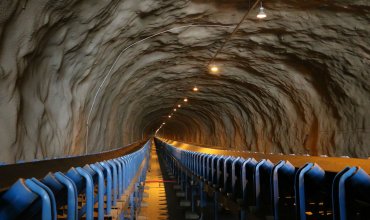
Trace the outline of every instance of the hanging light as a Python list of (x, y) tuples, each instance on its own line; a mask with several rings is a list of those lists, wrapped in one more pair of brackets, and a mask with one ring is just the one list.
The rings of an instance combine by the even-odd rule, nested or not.
[(267, 16), (262, 5), (262, 1), (261, 0), (261, 5), (259, 11), (258, 15), (257, 13), (257, 18), (262, 19), (266, 18)]
[(179, 108), (181, 108), (181, 105), (179, 104), (176, 106)]
[(217, 74), (219, 72), (219, 68), (215, 65), (213, 65), (215, 64), (211, 65), (209, 69), (212, 74)]
[(194, 92), (196, 92), (200, 90), (195, 86), (193, 89)]
[(185, 97), (184, 102), (188, 102), (188, 99), (186, 98)]

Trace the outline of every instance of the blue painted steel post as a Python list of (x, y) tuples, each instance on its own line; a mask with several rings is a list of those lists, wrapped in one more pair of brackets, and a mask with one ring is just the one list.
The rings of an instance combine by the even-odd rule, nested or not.
[(199, 182), (200, 186), (199, 189), (200, 193), (199, 191), (200, 195), (200, 207), (203, 208), (206, 206), (206, 202), (204, 188), (204, 182), (202, 181)]
[[(93, 215), (94, 209), (93, 211), (94, 201), (94, 191), (93, 193), (94, 188), (93, 181), (91, 176), (88, 171), (80, 167), (77, 167), (76, 169), (79, 174), (85, 178), (86, 184), (86, 220), (93, 220)], [(83, 214), (82, 211), (79, 215), (79, 217), (81, 213), (81, 215)]]
[(104, 179), (104, 175), (101, 169), (95, 164), (91, 164), (90, 166), (98, 175), (98, 220), (103, 220), (104, 218), (104, 194), (105, 190)]
[(271, 176), (271, 182), (272, 188), (271, 192), (272, 196), (272, 204), (273, 208), (274, 220), (279, 220), (280, 216), (279, 209), (279, 201), (280, 197), (279, 188), (279, 171), (284, 169), (285, 173), (289, 173), (290, 175), (294, 175), (295, 169), (293, 165), (288, 161), (286, 161), (282, 160), (274, 166)]
[(122, 196), (123, 192), (123, 186), (122, 181), (123, 183), (122, 179), (123, 181), (122, 174), (122, 165), (120, 161), (121, 160), (116, 159), (113, 159), (113, 162), (116, 163), (117, 167), (118, 177), (118, 192), (117, 197), (118, 199)]
[(107, 161), (110, 165), (112, 167), (113, 179), (113, 206), (116, 206), (117, 205), (118, 191), (118, 184), (117, 169), (116, 165), (112, 160), (108, 160), (110, 161)]
[(56, 179), (62, 183), (67, 189), (68, 198), (67, 196), (68, 201), (67, 206), (68, 204), (67, 216), (67, 220), (74, 220), (78, 218), (77, 195), (77, 191), (75, 183), (71, 179), (60, 172), (56, 172), (55, 175)]
[(106, 208), (106, 214), (109, 215), (110, 215), (112, 202), (112, 177), (111, 170), (109, 166), (106, 162), (101, 162), (100, 164), (105, 168), (107, 177), (106, 180), (107, 181), (106, 194), (107, 201), (105, 202), (107, 203)]
[(302, 220), (306, 220), (306, 194), (305, 187), (306, 181), (306, 176), (310, 175), (314, 178), (319, 182), (323, 180), (325, 175), (325, 171), (321, 169), (322, 168), (317, 165), (318, 164), (308, 163), (307, 164), (300, 168), (297, 172), (295, 176), (295, 195), (297, 215), (297, 219)]
[(45, 220), (52, 220), (56, 219), (56, 215), (53, 219), (52, 216), (52, 211), (53, 213), (51, 201), (49, 196), (47, 192), (40, 186), (30, 179), (28, 179), (24, 181), (26, 185), (29, 189), (40, 197), (42, 201), (42, 219)]
[(184, 171), (184, 176), (185, 180), (184, 182), (185, 190), (185, 198), (188, 202), (188, 187), (189, 189), (188, 184), (188, 177)]
[(219, 206), (218, 202), (219, 192), (215, 191), (214, 194), (214, 220), (218, 220), (218, 210)]
[(195, 192), (196, 194), (195, 189), (195, 185), (193, 181), (191, 183), (191, 203), (192, 207), (190, 208), (192, 208), (192, 212), (195, 212)]

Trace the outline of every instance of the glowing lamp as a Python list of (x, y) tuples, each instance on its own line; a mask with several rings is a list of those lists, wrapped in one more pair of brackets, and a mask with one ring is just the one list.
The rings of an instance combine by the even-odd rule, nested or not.
[(262, 1), (261, 0), (261, 5), (259, 9), (259, 13), (257, 14), (257, 18), (262, 19), (266, 18), (267, 16), (262, 5)]
[(213, 74), (217, 74), (219, 72), (219, 68), (217, 66), (213, 65), (210, 67), (210, 72)]

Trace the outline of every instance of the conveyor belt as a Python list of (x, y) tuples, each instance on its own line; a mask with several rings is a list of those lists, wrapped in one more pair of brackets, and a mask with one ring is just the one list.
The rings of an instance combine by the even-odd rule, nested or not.
[(80, 219), (93, 220), (134, 218), (142, 200), (143, 183), (145, 180), (152, 140), (145, 142), (138, 143), (120, 149), (91, 155), (40, 161), (18, 164), (7, 165), (0, 167), (1, 181), (3, 190), (0, 194), (0, 219), (9, 220), (15, 219), (30, 220), (36, 219), (49, 220), (63, 219), (73, 220)]
[(142, 141), (119, 149), (101, 153), (93, 154), (82, 156), (78, 156), (62, 158), (36, 161), (20, 163), (16, 164), (12, 164), (0, 166), (0, 192), (6, 189), (16, 181), (20, 178), (31, 178), (29, 177), (41, 178), (50, 172), (54, 172), (58, 171), (63, 172), (67, 171), (69, 168), (74, 167), (84, 166), (85, 164), (89, 164), (106, 160), (119, 157), (136, 151), (142, 147), (146, 141)]
[(173, 173), (185, 190), (190, 192), (200, 200), (197, 210), (203, 217), (205, 208), (210, 206), (213, 211), (212, 218), (219, 219), (219, 210), (231, 210), (236, 215), (236, 219), (263, 219), (267, 217), (277, 220), (304, 220), (308, 219), (339, 220), (370, 220), (370, 178), (368, 174), (370, 161), (364, 159), (317, 157), (307, 156), (277, 155), (231, 151), (210, 148), (161, 139), (156, 139), (156, 145), (161, 147), (161, 151)]
[(321, 168), (328, 172), (339, 172), (348, 166), (359, 166), (368, 173), (370, 173), (370, 159), (351, 158), (339, 157), (326, 157), (312, 156), (290, 155), (271, 154), (255, 153), (247, 152), (243, 151), (225, 150), (220, 149), (216, 147), (208, 146), (206, 147), (198, 145), (189, 144), (181, 142), (171, 140), (167, 140), (161, 139), (163, 141), (174, 146), (182, 149), (191, 151), (196, 152), (213, 154), (222, 155), (227, 155), (237, 157), (251, 158), (255, 158), (256, 160), (267, 159), (274, 163), (276, 163), (282, 160), (286, 160), (293, 164), (297, 168), (302, 166), (309, 162), (311, 162), (319, 164)]

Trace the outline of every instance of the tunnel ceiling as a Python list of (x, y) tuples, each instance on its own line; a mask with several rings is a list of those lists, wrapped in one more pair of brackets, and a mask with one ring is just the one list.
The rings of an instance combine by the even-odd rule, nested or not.
[[(90, 109), (88, 144), (88, 152), (97, 152), (123, 146), (152, 134), (165, 121), (166, 125), (157, 133), (164, 137), (202, 144), (270, 153), (325, 154), (331, 156), (347, 155), (355, 157), (367, 157), (370, 153), (370, 27), (370, 2), (366, 0), (309, 1), (267, 0), (263, 2), (268, 17), (264, 20), (257, 20), (258, 7), (254, 8), (241, 25), (239, 29), (225, 45), (214, 61), (220, 70), (218, 75), (209, 74), (207, 65), (241, 19), (255, 1), (219, 0), (169, 0), (165, 1), (149, 0), (58, 0), (27, 1), (5, 0), (0, 2), (0, 161), (7, 162), (85, 153), (86, 126)], [(170, 119), (166, 118), (177, 104), (184, 105)], [(191, 92), (194, 86), (199, 88), (199, 92)], [(186, 97), (190, 100), (186, 104), (181, 100)]]

